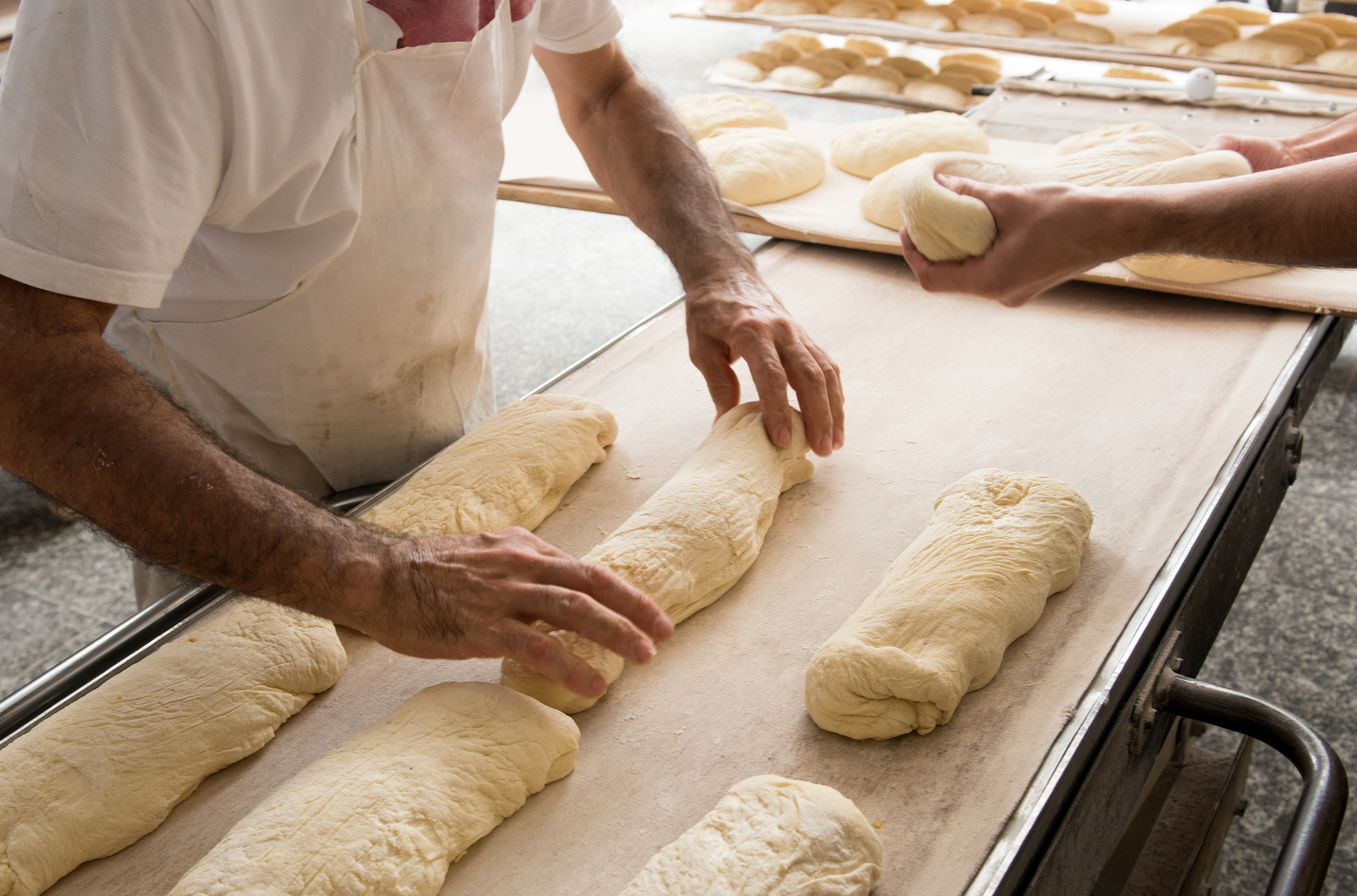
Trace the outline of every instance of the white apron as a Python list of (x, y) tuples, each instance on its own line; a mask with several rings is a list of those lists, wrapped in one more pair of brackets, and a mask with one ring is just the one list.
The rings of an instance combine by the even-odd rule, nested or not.
[(508, 104), (521, 86), (532, 22), (511, 23), (509, 0), (500, 3), (495, 20), (465, 43), (438, 43), (380, 52), (369, 48), (361, 0), (352, 0), (359, 48), (353, 79), (356, 107), (356, 153), (361, 174), (361, 213), (350, 246), (290, 294), (262, 309), (227, 321), (145, 321), (132, 314), (118, 315), (108, 333), (108, 340), (252, 464), (291, 486), (314, 495), (396, 478), (494, 411), (485, 305), (497, 178), (503, 161), (501, 122)]

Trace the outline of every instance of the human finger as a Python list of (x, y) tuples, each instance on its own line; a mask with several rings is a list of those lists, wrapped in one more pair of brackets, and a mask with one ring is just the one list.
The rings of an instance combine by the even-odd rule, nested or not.
[(707, 339), (690, 337), (690, 360), (703, 377), (718, 418), (740, 402), (741, 387), (738, 377), (731, 365), (735, 359), (728, 352), (718, 348)]
[(569, 650), (560, 640), (521, 622), (506, 619), (500, 631), (495, 653), (514, 660), (526, 667), (560, 684), (577, 695), (596, 700), (606, 692), (606, 680), (581, 658)]
[(793, 340), (780, 352), (790, 387), (797, 397), (809, 446), (817, 455), (828, 456), (842, 439), (842, 394), (839, 386), (838, 369), (825, 353), (804, 334), (798, 332)]
[(787, 398), (788, 376), (783, 360), (766, 323), (761, 322), (754, 327), (756, 331), (743, 353), (760, 402), (766, 432), (774, 445), (779, 448), (790, 447), (792, 440), (792, 420), (791, 405)]
[(596, 637), (570, 623), (576, 620), (596, 625), (595, 621), (588, 618), (592, 610), (607, 611), (614, 620), (620, 620), (645, 638), (661, 641), (673, 634), (673, 623), (651, 597), (601, 565), (572, 559), (560, 575), (548, 583), (572, 593), (580, 598), (559, 599), (555, 608), (546, 608), (557, 615), (538, 615), (561, 628), (571, 628), (633, 661), (644, 662), (650, 656), (614, 648), (611, 643)]

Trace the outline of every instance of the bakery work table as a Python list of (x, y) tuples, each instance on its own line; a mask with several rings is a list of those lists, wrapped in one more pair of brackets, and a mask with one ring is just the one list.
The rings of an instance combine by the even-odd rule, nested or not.
[[(536, 796), (451, 868), (443, 893), (617, 893), (654, 853), (703, 815), (731, 784), (752, 774), (775, 773), (833, 786), (852, 799), (877, 826), (886, 851), (878, 894), (1090, 893), (1173, 724), (1172, 712), (1136, 712), (1137, 697), (1165, 664), (1188, 676), (1200, 667), (1294, 470), (1294, 429), (1348, 326), (1334, 318), (1085, 283), (1066, 284), (1017, 311), (965, 296), (924, 294), (898, 257), (779, 242), (759, 254), (767, 281), (842, 367), (850, 417), (847, 446), (818, 463), (815, 477), (785, 493), (759, 560), (722, 600), (685, 622), (649, 665), (628, 670), (598, 706), (576, 717), (582, 731), (578, 769)], [(1072, 485), (1092, 505), (1096, 523), (1080, 577), (1011, 648), (996, 679), (964, 700), (952, 721), (927, 735), (859, 743), (816, 729), (804, 711), (801, 681), (811, 654), (876, 585), (888, 563), (923, 529), (938, 491), (974, 469), (990, 466), (1047, 473)], [(497, 680), (498, 663), (420, 661), (393, 654), (354, 632), (343, 632), (351, 663), (339, 683), (290, 720), (261, 752), (209, 778), (157, 831), (112, 857), (83, 865), (48, 892), (163, 893), (272, 787), (420, 688), (444, 680)], [(617, 415), (621, 434), (605, 460), (586, 474), (537, 533), (578, 557), (594, 546), (662, 484), (692, 452), (711, 423), (710, 399), (687, 359), (682, 308), (668, 308), (546, 387), (599, 400)], [(193, 621), (197, 609), (186, 605), (161, 622), (139, 616), (78, 658), (0, 705), (0, 737), (7, 737)]]

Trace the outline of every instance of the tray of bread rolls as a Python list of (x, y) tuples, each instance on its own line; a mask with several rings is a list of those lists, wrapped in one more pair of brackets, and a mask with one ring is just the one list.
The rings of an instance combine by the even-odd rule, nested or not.
[(1357, 17), (1337, 13), (1289, 14), (1236, 2), (1197, 4), (1120, 0), (955, 0), (945, 4), (913, 0), (724, 0), (708, 0), (701, 8), (678, 11), (675, 15), (815, 31), (974, 47), (1002, 51), (1189, 70), (1203, 65), (1230, 76), (1293, 80), (1339, 87), (1357, 87)]
[[(84, 698), (75, 724), (43, 735), (50, 752), (12, 743), (0, 751), (0, 770), (11, 772), (0, 821), (36, 812), (42, 825), (8, 830), (6, 865), (52, 896), (235, 892), (395, 892), (426, 894), (619, 894), (738, 784), (772, 775), (831, 788), (857, 808), (851, 839), (838, 839), (838, 825), (797, 832), (812, 857), (851, 858), (857, 893), (945, 896), (989, 892), (1023, 873), (1017, 847), (1077, 774), (1068, 764), (1106, 709), (1118, 671), (1151, 646), (1155, 619), (1172, 606), (1172, 583), (1193, 573), (1185, 559), (1227, 496), (1223, 478), (1312, 328), (1309, 316), (1153, 294), (1128, 307), (1122, 290), (1071, 283), (1016, 313), (990, 302), (926, 294), (888, 257), (785, 242), (759, 255), (768, 284), (842, 366), (853, 401), (847, 446), (829, 458), (805, 459), (805, 441), (772, 452), (757, 415), (737, 414), (754, 470), (776, 472), (752, 553), (719, 599), (687, 617), (648, 665), (626, 669), (598, 702), (567, 717), (504, 685), (499, 660), (427, 661), (395, 653), (357, 632), (237, 596), (142, 661), (139, 676), (114, 679)], [(737, 430), (713, 426), (710, 397), (687, 357), (683, 308), (677, 303), (528, 402), (508, 406), (385, 496), (368, 520), (409, 533), (463, 533), (507, 518), (485, 513), (509, 493), (508, 515), (573, 556), (601, 557), (633, 518), (679, 481), (708, 444)], [(816, 657), (924, 532), (947, 520), (938, 496), (968, 494), (978, 481), (1001, 514), (1052, 490), (1071, 520), (1050, 580), (1022, 564), (1018, 580), (1041, 579), (1039, 614), (1002, 653), (1002, 662), (945, 714), (916, 712), (896, 735), (857, 737), (821, 727), (805, 694)], [(731, 874), (742, 875), (766, 838), (739, 838)], [(472, 762), (449, 779), (445, 754), (471, 743)], [(688, 872), (719, 866), (720, 851), (691, 856)], [(744, 530), (707, 526), (714, 542)], [(753, 823), (769, 832), (778, 816), (760, 812)], [(516, 484), (502, 492), (493, 470)]]

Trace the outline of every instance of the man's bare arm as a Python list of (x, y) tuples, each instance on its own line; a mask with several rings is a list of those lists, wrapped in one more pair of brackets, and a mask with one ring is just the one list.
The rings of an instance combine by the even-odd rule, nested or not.
[(994, 216), (999, 235), (986, 254), (957, 263), (932, 263), (918, 253), (903, 231), (904, 255), (926, 290), (968, 292), (1017, 306), (1043, 291), (1098, 264), (1143, 252), (1166, 252), (1302, 266), (1357, 267), (1357, 250), (1350, 236), (1357, 227), (1357, 153), (1347, 153), (1243, 176), (1206, 182), (1144, 187), (1084, 188), (1061, 184), (1006, 187), (947, 177), (939, 179), (951, 190), (983, 200)]
[(0, 277), (0, 464), (70, 505), (143, 556), (209, 581), (303, 609), (364, 631), (393, 649), (423, 657), (513, 656), (584, 695), (598, 696), (604, 683), (589, 667), (530, 625), (535, 619), (575, 630), (633, 661), (644, 662), (653, 652), (652, 638), (666, 637), (673, 627), (648, 597), (600, 568), (579, 562), (520, 529), (478, 536), (405, 539), (378, 533), (332, 513), (236, 462), (125, 363), (101, 338), (113, 306), (49, 293)]
[(824, 456), (844, 443), (843, 401), (838, 367), (788, 313), (759, 278), (753, 259), (739, 239), (706, 164), (664, 101), (634, 70), (615, 41), (587, 54), (562, 54), (538, 48), (535, 56), (550, 80), (567, 131), (579, 147), (596, 180), (628, 216), (664, 250), (674, 264), (686, 291), (690, 356), (706, 380), (719, 415), (739, 402), (739, 383), (730, 365), (744, 356), (760, 396), (770, 437), (780, 446), (791, 442), (791, 422), (786, 395), (788, 384), (797, 395), (812, 449)]

